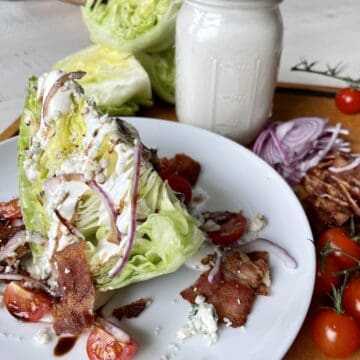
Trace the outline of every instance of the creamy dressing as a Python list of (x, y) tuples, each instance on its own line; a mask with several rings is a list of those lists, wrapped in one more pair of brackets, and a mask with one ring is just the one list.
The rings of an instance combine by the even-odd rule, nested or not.
[[(56, 158), (61, 159), (48, 177), (69, 174), (83, 174), (86, 181), (95, 180), (102, 189), (113, 202), (116, 209), (121, 208), (121, 215), (117, 217), (117, 226), (123, 235), (120, 245), (108, 242), (106, 237), (98, 239), (97, 248), (91, 262), (98, 265), (103, 264), (112, 257), (121, 254), (126, 244), (128, 228), (130, 221), (130, 204), (133, 179), (134, 147), (121, 141), (122, 137), (115, 120), (106, 115), (99, 114), (92, 103), (88, 101), (82, 114), (86, 129), (82, 142), (83, 149), (66, 155), (58, 151)], [(34, 262), (29, 265), (28, 269), (31, 275), (39, 279), (45, 279), (52, 275), (50, 260), (56, 251), (60, 251), (73, 242), (78, 240), (60, 220), (55, 211), (71, 223), (73, 221), (78, 203), (83, 194), (88, 191), (92, 191), (87, 184), (79, 181), (67, 181), (63, 180), (44, 182), (44, 209), (50, 221), (50, 228), (47, 241), (42, 254), (40, 258), (34, 258)], [(26, 153), (24, 164), (25, 173), (30, 180), (37, 179), (39, 163), (42, 154), (55, 130), (57, 121), (61, 121), (60, 115), (70, 112), (72, 107), (71, 96), (84, 100), (84, 98), (77, 85), (73, 80), (68, 80), (52, 97), (48, 104), (46, 113), (42, 112), (39, 125), (34, 135), (29, 149)], [(64, 73), (60, 71), (53, 71), (39, 78), (37, 96), (44, 106), (47, 96), (56, 82)], [(104, 140), (108, 135), (114, 144), (113, 153), (117, 158), (116, 166), (114, 172), (109, 176), (108, 171), (109, 163), (108, 159), (98, 159), (98, 152)], [(104, 204), (101, 203), (98, 210), (99, 225), (110, 229), (110, 220)], [(56, 286), (52, 276), (49, 282), (50, 286)], [(79, 134), (71, 133), (71, 139), (76, 139)]]
[(268, 120), (271, 110), (282, 45), (282, 22), (277, 0), (186, 0), (179, 13), (176, 26), (176, 110), (179, 121), (207, 129), (222, 134), (242, 143), (249, 143)]

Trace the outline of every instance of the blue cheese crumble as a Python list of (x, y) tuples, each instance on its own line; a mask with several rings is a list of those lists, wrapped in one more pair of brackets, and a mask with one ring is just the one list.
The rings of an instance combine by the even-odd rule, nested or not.
[(217, 335), (218, 325), (218, 317), (215, 309), (213, 305), (205, 302), (205, 297), (198, 295), (195, 300), (195, 304), (191, 307), (187, 324), (180, 328), (177, 332), (177, 339), (181, 341), (193, 335), (198, 334), (203, 334), (207, 338), (209, 345), (216, 343), (218, 339), (218, 333)]

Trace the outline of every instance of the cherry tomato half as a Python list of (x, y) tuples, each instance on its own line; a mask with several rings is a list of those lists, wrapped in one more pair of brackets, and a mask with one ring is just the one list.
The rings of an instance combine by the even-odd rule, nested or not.
[(4, 302), (10, 314), (19, 319), (23, 321), (31, 322), (35, 322), (40, 320), (44, 315), (50, 311), (51, 305), (51, 299), (48, 295), (41, 291), (37, 290), (32, 290), (25, 288), (16, 282), (12, 282), (7, 285), (3, 295), (4, 297)]
[[(226, 246), (230, 245), (236, 241), (239, 240), (246, 230), (247, 226), (247, 221), (245, 217), (241, 213), (223, 212), (215, 212), (213, 217), (210, 212), (210, 217), (216, 224), (220, 226), (220, 230), (212, 231), (206, 231), (211, 240), (216, 244), (222, 246)], [(221, 214), (224, 214), (223, 218)]]
[(3, 218), (13, 220), (22, 217), (20, 208), (19, 199), (15, 199), (7, 202), (0, 202), (0, 217)]
[(132, 339), (126, 344), (119, 341), (112, 335), (106, 331), (99, 327), (94, 327), (89, 336), (87, 342), (86, 348), (88, 356), (90, 360), (103, 360), (107, 359), (118, 360), (131, 360), (138, 347), (137, 343)]
[(360, 346), (360, 330), (354, 319), (348, 315), (336, 313), (334, 310), (321, 310), (315, 317), (312, 323), (312, 328), (311, 328), (313, 340), (323, 353), (329, 356), (336, 357), (345, 357), (350, 355), (356, 351)]
[(358, 324), (360, 324), (360, 278), (352, 278), (347, 284), (344, 291), (343, 299), (343, 303), (345, 310), (349, 315), (353, 316), (354, 319), (358, 321)]
[(335, 276), (334, 273), (342, 269), (340, 265), (339, 265), (338, 261), (335, 257), (331, 256), (326, 256), (323, 270), (320, 262), (318, 259), (316, 266), (316, 272), (315, 293), (317, 294), (324, 293), (328, 292), (332, 290), (332, 285), (336, 287), (340, 283), (341, 279), (340, 275)]
[(339, 91), (336, 95), (335, 101), (338, 108), (338, 109), (344, 113), (348, 114), (352, 114), (360, 112), (360, 91), (356, 89), (350, 88), (344, 88)]
[[(338, 228), (333, 228), (324, 232), (317, 243), (317, 247), (319, 252), (324, 248), (327, 243), (333, 248), (342, 250), (360, 260), (360, 245), (358, 244), (345, 234)], [(357, 262), (346, 255), (340, 252), (334, 252), (328, 256), (332, 256), (336, 257), (341, 267), (345, 269), (356, 266)]]
[(184, 200), (185, 204), (189, 204), (191, 200), (192, 196), (192, 189), (190, 183), (183, 177), (179, 175), (170, 174), (166, 173), (160, 173), (160, 177), (164, 180), (167, 180), (169, 185), (173, 191), (180, 193), (184, 195)]

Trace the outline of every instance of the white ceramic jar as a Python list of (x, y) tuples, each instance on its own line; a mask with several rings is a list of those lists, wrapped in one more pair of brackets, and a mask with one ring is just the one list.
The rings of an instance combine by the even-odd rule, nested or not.
[(176, 110), (179, 121), (208, 129), (226, 136), (245, 144), (251, 141), (267, 121), (271, 110), (282, 46), (282, 22), (279, 6), (280, 0), (185, 0), (178, 16), (176, 30)]

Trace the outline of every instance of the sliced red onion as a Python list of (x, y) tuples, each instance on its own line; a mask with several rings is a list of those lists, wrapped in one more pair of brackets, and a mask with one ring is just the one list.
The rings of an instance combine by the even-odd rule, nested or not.
[(18, 218), (10, 221), (12, 222), (10, 223), (12, 227), (19, 227), (24, 225), (24, 222), (22, 218)]
[(59, 77), (52, 86), (47, 94), (45, 99), (43, 100), (43, 104), (41, 114), (41, 118), (44, 118), (47, 114), (49, 104), (52, 99), (63, 85), (68, 81), (70, 80), (81, 79), (86, 73), (87, 72), (80, 71), (76, 71), (74, 72), (66, 73)]
[[(60, 181), (76, 181), (84, 183), (88, 185), (90, 189), (94, 191), (98, 195), (105, 207), (110, 219), (111, 232), (109, 240), (117, 244), (119, 244), (121, 240), (121, 235), (116, 225), (117, 214), (113, 204), (110, 198), (106, 193), (101, 187), (101, 186), (94, 181), (93, 180), (87, 181), (83, 175), (75, 173), (70, 174), (66, 174), (53, 177), (45, 181), (44, 185), (49, 184), (56, 182), (60, 185)], [(64, 226), (68, 227), (67, 225)], [(69, 228), (70, 233), (71, 232)]]
[(330, 166), (329, 171), (336, 173), (340, 173), (342, 172), (351, 170), (359, 166), (360, 164), (360, 156), (358, 157), (357, 157), (352, 161), (348, 164), (342, 167), (331, 167)]
[(17, 248), (22, 245), (26, 242), (26, 234), (25, 230), (20, 230), (22, 231), (19, 231), (13, 236), (9, 239), (5, 246), (3, 246), (0, 250), (0, 261), (2, 261), (6, 259), (10, 256), (14, 254)]
[(112, 201), (109, 196), (101, 187), (98, 183), (92, 180), (87, 182), (87, 184), (101, 199), (108, 213), (109, 217), (111, 221), (111, 234), (109, 238), (109, 240), (117, 244), (119, 244), (121, 240), (121, 234), (116, 225), (117, 213), (113, 204)]
[(106, 331), (112, 335), (120, 342), (125, 344), (129, 343), (131, 339), (129, 335), (117, 326), (111, 322), (101, 317), (97, 317), (96, 319), (96, 323), (100, 326)]
[(128, 233), (127, 243), (125, 245), (125, 250), (123, 254), (115, 264), (113, 268), (109, 272), (109, 277), (112, 278), (119, 274), (124, 267), (129, 257), (136, 238), (136, 223), (137, 201), (140, 178), (141, 159), (142, 151), (142, 145), (137, 139), (135, 143), (134, 154), (134, 171), (132, 191), (131, 201), (130, 208), (130, 223)]
[(222, 254), (221, 250), (217, 247), (215, 247), (216, 255), (216, 260), (214, 265), (208, 275), (208, 280), (210, 283), (214, 283), (218, 273), (219, 273), (222, 259)]
[(56, 292), (52, 290), (46, 285), (40, 281), (32, 278), (29, 276), (17, 274), (9, 273), (0, 273), (0, 280), (9, 281), (20, 281), (29, 284), (33, 287), (42, 290), (48, 294), (53, 297), (57, 297), (58, 296)]
[(256, 250), (257, 251), (265, 249), (277, 256), (281, 259), (285, 266), (294, 269), (298, 267), (298, 265), (295, 259), (283, 248), (269, 240), (262, 238), (258, 238), (240, 246), (242, 250), (247, 252)]
[(260, 133), (253, 147), (253, 151), (271, 165), (291, 184), (296, 184), (300, 182), (302, 178), (310, 168), (315, 166), (332, 151), (346, 153), (351, 152), (350, 143), (339, 136), (341, 134), (346, 135), (350, 132), (346, 129), (341, 128), (340, 123), (335, 126), (327, 125), (327, 120), (315, 117), (309, 118), (298, 118), (285, 123), (279, 122), (272, 123)]

